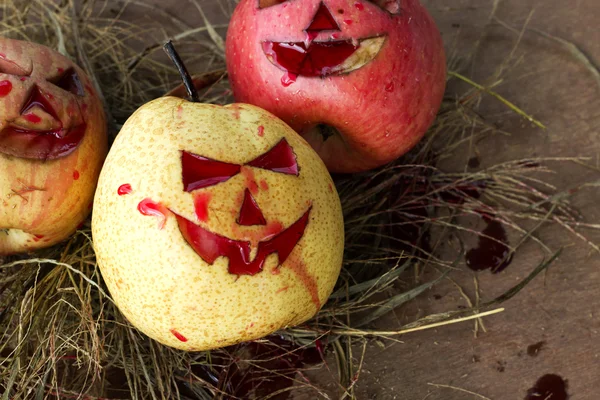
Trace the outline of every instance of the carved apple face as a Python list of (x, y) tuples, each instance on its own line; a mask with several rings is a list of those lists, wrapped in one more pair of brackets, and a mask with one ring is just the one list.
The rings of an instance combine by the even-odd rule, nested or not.
[(433, 120), (441, 103), (445, 85), (445, 58), (441, 37), (432, 19), (417, 0), (240, 0), (230, 21), (226, 43), (227, 68), (236, 101), (255, 105), (274, 113), (302, 135), (320, 155), (329, 169), (336, 172), (357, 172), (377, 167), (396, 159), (417, 143)]
[(0, 59), (0, 153), (22, 158), (46, 160), (60, 158), (72, 153), (81, 142), (86, 132), (89, 112), (88, 106), (94, 94), (88, 83), (85, 88), (81, 70), (65, 58), (50, 49), (23, 42), (5, 40)]
[(308, 144), (284, 123), (265, 111), (249, 105), (234, 104), (225, 107), (192, 103), (168, 96), (145, 105), (128, 120), (111, 149), (101, 176), (95, 199), (93, 226), (95, 248), (103, 276), (116, 303), (127, 318), (143, 332), (167, 345), (190, 350), (214, 348), (261, 337), (285, 326), (300, 323), (315, 314), (328, 297), (339, 274), (343, 250), (343, 224), (339, 199), (324, 165)]
[(49, 48), (29, 42), (0, 38), (0, 255), (29, 251), (55, 244), (69, 237), (89, 214), (98, 177), (107, 149), (106, 124), (102, 105), (84, 72), (71, 61)]

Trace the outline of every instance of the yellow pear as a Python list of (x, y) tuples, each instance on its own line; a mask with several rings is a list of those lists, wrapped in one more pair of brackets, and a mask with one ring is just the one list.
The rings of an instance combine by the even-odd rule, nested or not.
[(344, 242), (343, 220), (339, 197), (324, 164), (308, 143), (283, 122), (268, 112), (251, 105), (235, 104), (224, 106), (197, 103), (174, 97), (163, 97), (141, 106), (126, 122), (111, 148), (100, 177), (94, 203), (92, 226), (94, 245), (102, 275), (116, 304), (129, 321), (145, 334), (166, 345), (187, 350), (205, 350), (259, 338), (282, 328), (302, 323), (313, 316), (325, 302), (333, 289), (341, 268)]

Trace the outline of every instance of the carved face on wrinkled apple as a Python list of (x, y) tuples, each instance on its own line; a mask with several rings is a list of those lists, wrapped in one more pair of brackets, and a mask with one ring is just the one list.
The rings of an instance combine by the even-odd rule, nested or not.
[(367, 170), (390, 162), (406, 152), (418, 142), (432, 122), (441, 103), (445, 85), (445, 58), (441, 37), (432, 19), (417, 0), (241, 0), (233, 15), (228, 29), (226, 45), (227, 68), (236, 100), (262, 107), (280, 117), (302, 135), (320, 155), (329, 169), (335, 172), (353, 172)]
[(0, 38), (0, 255), (28, 251), (52, 245), (68, 237), (89, 214), (98, 176), (107, 150), (106, 124), (102, 106), (88, 78), (82, 70), (62, 55), (44, 46), (26, 42)]
[(101, 175), (95, 199), (92, 226), (94, 245), (103, 278), (120, 310), (137, 328), (161, 343), (185, 350), (204, 350), (259, 338), (286, 326), (300, 323), (313, 316), (327, 299), (336, 281), (341, 267), (344, 238), (340, 201), (325, 166), (310, 146), (287, 125), (266, 111), (250, 105), (238, 104), (223, 106), (196, 103), (173, 97), (164, 97), (144, 105), (126, 122), (111, 149)]

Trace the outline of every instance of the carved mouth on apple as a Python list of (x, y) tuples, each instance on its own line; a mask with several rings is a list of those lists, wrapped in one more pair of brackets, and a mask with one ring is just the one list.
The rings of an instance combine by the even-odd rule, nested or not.
[(313, 41), (308, 43), (302, 42), (282, 42), (266, 41), (262, 43), (262, 49), (268, 60), (273, 64), (288, 74), (288, 79), (295, 80), (297, 76), (312, 77), (323, 77), (346, 74), (363, 67), (373, 60), (379, 53), (385, 42), (387, 36), (379, 36), (355, 41), (350, 40)]
[(228, 273), (235, 275), (254, 275), (262, 271), (266, 259), (270, 254), (278, 253), (278, 267), (284, 263), (302, 237), (308, 224), (311, 207), (302, 216), (287, 228), (274, 235), (268, 235), (259, 241), (255, 257), (251, 260), (251, 249), (250, 242), (232, 239), (222, 236), (210, 231), (175, 213), (179, 228), (185, 240), (206, 263), (212, 265), (217, 258), (223, 256), (229, 259)]
[(85, 121), (70, 128), (64, 127), (55, 111), (39, 88), (35, 86), (21, 110), (20, 116), (0, 131), (0, 153), (27, 159), (50, 160), (66, 156), (75, 150), (83, 138), (87, 127)]

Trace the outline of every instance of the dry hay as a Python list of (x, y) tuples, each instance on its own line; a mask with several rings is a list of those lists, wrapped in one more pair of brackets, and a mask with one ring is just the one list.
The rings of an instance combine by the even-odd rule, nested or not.
[[(102, 283), (92, 246), (89, 221), (65, 243), (39, 253), (0, 260), (0, 391), (5, 399), (118, 399), (198, 399), (248, 397), (251, 391), (256, 398), (276, 398), (300, 387), (313, 391), (314, 397), (330, 398), (301, 372), (328, 351), (337, 362), (324, 368), (339, 380), (339, 392), (351, 399), (359, 374), (366, 340), (376, 337), (391, 340), (402, 333), (479, 318), (501, 311), (497, 306), (517, 293), (559, 255), (537, 239), (535, 233), (542, 224), (553, 222), (598, 250), (581, 232), (585, 229), (597, 229), (596, 225), (584, 223), (569, 202), (569, 197), (583, 186), (562, 193), (541, 179), (555, 162), (586, 162), (580, 159), (530, 159), (507, 162), (474, 172), (446, 173), (438, 167), (443, 157), (468, 142), (503, 133), (477, 113), (482, 97), (492, 96), (533, 124), (542, 125), (493, 90), (507, 64), (484, 85), (472, 81), (460, 72), (469, 63), (450, 58), (449, 79), (463, 82), (462, 91), (448, 96), (427, 136), (411, 153), (394, 163), (369, 173), (334, 177), (343, 203), (347, 238), (344, 267), (335, 292), (316, 317), (299, 327), (291, 328), (259, 341), (210, 352), (188, 353), (167, 348), (143, 336), (120, 315)], [(211, 84), (202, 92), (203, 102), (231, 102), (227, 81), (223, 74), (224, 56), (222, 36), (225, 26), (212, 25), (196, 5), (203, 24), (193, 30), (175, 17), (138, 0), (119, 2), (103, 0), (48, 2), (42, 0), (20, 1), (1, 2), (2, 19), (0, 35), (39, 42), (65, 53), (89, 71), (106, 102), (113, 136), (131, 112), (142, 104), (167, 92), (179, 82), (176, 70), (161, 53), (162, 41), (172, 37), (192, 72), (218, 71), (205, 76)], [(537, 241), (547, 255), (526, 279), (495, 300), (473, 303), (471, 309), (426, 316), (396, 331), (384, 332), (369, 328), (374, 321), (447, 278), (463, 263), (465, 253), (463, 237), (483, 234), (460, 223), (466, 216), (482, 216), (517, 233), (520, 239), (508, 249), (507, 260), (526, 241)], [(231, 11), (232, 3), (221, 3), (225, 15)], [(131, 15), (145, 15), (141, 21), (130, 22)], [(485, 237), (502, 245), (495, 237)]]

